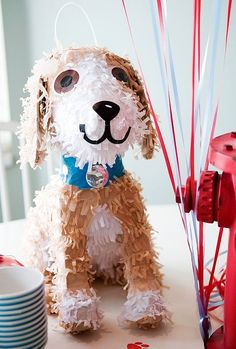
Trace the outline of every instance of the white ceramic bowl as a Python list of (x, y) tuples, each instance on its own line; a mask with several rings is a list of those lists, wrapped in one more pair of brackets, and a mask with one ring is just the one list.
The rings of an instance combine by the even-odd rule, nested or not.
[(5, 320), (0, 320), (0, 329), (5, 328), (9, 328), (14, 326), (23, 325), (23, 324), (31, 322), (38, 318), (43, 314), (46, 312), (46, 308), (43, 304), (41, 308), (40, 308), (36, 311), (31, 314), (19, 319), (12, 318), (9, 320), (3, 319)]
[(10, 344), (9, 342), (1, 343), (0, 344), (0, 348), (3, 349), (5, 348), (10, 349), (20, 349), (39, 348), (44, 348), (47, 342), (47, 334), (40, 334), (42, 335), (31, 337), (30, 339), (23, 341), (25, 340), (15, 342)]
[(38, 300), (37, 300), (30, 302), (30, 304), (27, 303), (27, 305), (23, 307), (19, 308), (14, 308), (14, 307), (10, 309), (9, 308), (5, 308), (2, 310), (0, 310), (0, 315), (1, 317), (6, 316), (13, 316), (18, 315), (20, 316), (28, 312), (29, 311), (36, 309), (36, 308), (42, 306), (40, 305), (45, 304), (45, 296), (43, 293), (43, 297), (39, 297)]
[(27, 300), (28, 301), (18, 301), (18, 303), (16, 299), (16, 302), (5, 305), (0, 305), (0, 311), (1, 315), (10, 311), (15, 311), (19, 310), (20, 311), (24, 311), (27, 307), (32, 306), (36, 303), (40, 301), (43, 301), (45, 304), (45, 294), (43, 289), (35, 298)]
[(0, 306), (2, 306), (14, 304), (17, 302), (22, 302), (27, 301), (34, 298), (43, 290), (44, 290), (44, 284), (41, 284), (36, 290), (31, 293), (29, 293), (23, 296), (13, 298), (5, 299), (0, 299)]
[(40, 349), (45, 347), (47, 340), (47, 317), (44, 286), (44, 279), (42, 274), (36, 270), (22, 267), (15, 266), (17, 267), (6, 267), (0, 268), (0, 344), (0, 348), (17, 349), (40, 348)]
[(0, 335), (0, 349), (1, 347), (1, 343), (6, 342), (16, 341), (25, 340), (29, 338), (33, 338), (31, 337), (40, 333), (42, 334), (46, 334), (47, 332), (47, 322), (41, 322), (43, 323), (39, 323), (35, 328), (28, 328), (30, 329), (26, 332), (24, 333), (18, 332), (20, 333), (11, 332), (7, 334)]
[(0, 339), (0, 346), (1, 348), (1, 344), (7, 342), (11, 344), (11, 342), (18, 342), (23, 340), (25, 341), (31, 339), (32, 337), (41, 336), (39, 335), (44, 336), (46, 333), (47, 335), (47, 323), (43, 323), (45, 324), (39, 326), (33, 330), (29, 330), (27, 333), (19, 335), (15, 335), (15, 336), (11, 333), (7, 336), (1, 336)]
[(34, 331), (36, 331), (40, 328), (44, 328), (46, 326), (47, 329), (47, 318), (45, 319), (44, 317), (35, 324), (28, 327), (24, 329), (17, 330), (16, 328), (11, 329), (11, 331), (7, 331), (0, 332), (0, 338), (5, 338), (10, 336), (12, 337), (16, 337), (24, 335), (28, 335), (30, 333)]
[(16, 331), (20, 331), (29, 328), (34, 325), (38, 323), (42, 320), (44, 319), (46, 323), (47, 319), (47, 314), (45, 309), (43, 309), (43, 311), (35, 318), (34, 316), (26, 320), (28, 321), (24, 321), (17, 323), (12, 322), (11, 324), (9, 323), (3, 323), (5, 324), (0, 323), (0, 334), (6, 334), (9, 332)]
[(43, 301), (39, 301), (41, 302), (36, 303), (35, 307), (30, 307), (28, 311), (25, 311), (25, 308), (23, 313), (14, 313), (14, 310), (12, 313), (8, 312), (6, 313), (8, 314), (2, 313), (0, 313), (0, 323), (3, 322), (11, 320), (15, 321), (18, 320), (22, 320), (31, 315), (38, 313), (39, 309), (40, 309), (45, 306)]
[(4, 303), (4, 301), (11, 300), (15, 300), (34, 292), (36, 290), (44, 283), (44, 278), (42, 274), (38, 271), (34, 269), (23, 267), (13, 266), (11, 267), (6, 267), (0, 268), (0, 280), (3, 281), (0, 285), (0, 303)]

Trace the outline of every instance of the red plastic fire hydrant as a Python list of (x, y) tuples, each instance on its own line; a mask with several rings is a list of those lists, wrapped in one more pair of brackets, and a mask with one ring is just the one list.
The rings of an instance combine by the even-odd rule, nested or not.
[[(214, 138), (209, 147), (208, 158), (210, 163), (222, 171), (222, 175), (215, 171), (203, 171), (200, 178), (199, 185), (196, 191), (196, 181), (194, 185), (189, 177), (185, 187), (181, 188), (185, 212), (189, 212), (196, 208), (197, 220), (208, 223), (218, 222), (219, 227), (230, 228), (229, 237), (227, 263), (226, 270), (226, 280), (224, 302), (224, 330), (220, 329), (212, 335), (206, 345), (206, 349), (236, 349), (236, 131)], [(176, 202), (181, 203), (179, 190), (176, 196)]]

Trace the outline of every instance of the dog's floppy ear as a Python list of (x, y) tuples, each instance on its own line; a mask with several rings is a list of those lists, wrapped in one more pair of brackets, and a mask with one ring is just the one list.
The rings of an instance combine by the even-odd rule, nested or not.
[(47, 154), (46, 149), (46, 145), (52, 122), (51, 109), (51, 105), (49, 97), (49, 85), (48, 78), (38, 74), (36, 74), (29, 78), (24, 90), (24, 91), (29, 93), (29, 96), (22, 100), (23, 108), (23, 113), (21, 117), (21, 125), (18, 133), (21, 141), (20, 152), (20, 158), (21, 166), (28, 162), (32, 168), (36, 168), (37, 166), (41, 165)]
[(153, 127), (152, 122), (150, 116), (150, 110), (147, 98), (144, 91), (144, 87), (142, 82), (137, 71), (133, 67), (130, 61), (126, 58), (120, 57), (112, 53), (106, 52), (106, 58), (107, 62), (112, 66), (117, 66), (125, 69), (130, 79), (129, 86), (134, 92), (138, 98), (138, 105), (139, 111), (144, 113), (142, 119), (146, 124), (146, 128), (147, 132), (143, 136), (140, 142), (141, 149), (143, 157), (147, 159), (151, 159), (153, 157), (155, 149), (159, 149), (159, 141), (155, 130)]
[[(156, 131), (153, 127), (152, 122), (150, 116), (150, 111), (147, 100), (146, 101), (145, 113), (147, 129), (147, 134), (143, 135), (142, 139), (140, 143), (143, 157), (147, 159), (151, 159), (154, 155), (154, 151), (159, 148), (159, 142)], [(146, 96), (143, 97), (146, 99)]]
[(141, 119), (145, 121), (147, 128), (147, 133), (143, 135), (142, 139), (141, 139), (140, 143), (142, 154), (145, 159), (150, 159), (154, 156), (154, 151), (159, 148), (159, 142), (156, 131), (155, 130), (152, 124), (151, 118), (150, 115), (151, 115), (149, 106), (147, 98), (144, 91), (144, 87), (139, 77), (137, 72), (135, 72), (135, 76), (136, 84), (139, 85), (135, 88), (136, 90), (136, 94), (138, 95), (139, 99), (139, 104), (140, 110), (144, 112), (144, 116)]
[(37, 141), (35, 155), (35, 166), (36, 166), (40, 165), (46, 156), (47, 155), (46, 150), (46, 143), (49, 130), (51, 123), (51, 119), (52, 119), (50, 107), (49, 96), (49, 92), (48, 79), (46, 78), (42, 78), (41, 76), (40, 81), (40, 85), (44, 88), (40, 90), (39, 91), (38, 95), (37, 114)]

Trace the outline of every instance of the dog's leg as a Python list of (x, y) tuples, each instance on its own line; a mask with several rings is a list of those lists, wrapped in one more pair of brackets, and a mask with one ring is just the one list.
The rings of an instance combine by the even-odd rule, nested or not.
[(69, 186), (65, 186), (61, 198), (61, 217), (62, 225), (61, 230), (63, 245), (62, 243), (61, 255), (58, 259), (57, 265), (58, 271), (55, 280), (58, 293), (58, 306), (60, 323), (68, 332), (75, 333), (91, 329), (95, 329), (99, 328), (102, 318), (102, 314), (99, 308), (99, 301), (93, 288), (91, 288), (89, 280), (89, 272), (91, 268), (90, 258), (87, 251), (87, 242), (86, 229), (93, 216), (94, 209), (98, 206), (99, 196), (95, 191), (89, 190), (80, 190), (74, 187)]
[(160, 266), (157, 260), (157, 256), (152, 245), (148, 231), (150, 231), (150, 227), (144, 218), (140, 223), (140, 225), (136, 223), (136, 229), (128, 229), (124, 226), (124, 240), (122, 246), (123, 255), (125, 263), (125, 275), (128, 287), (128, 296), (119, 319), (120, 324), (123, 325), (135, 323), (137, 326), (142, 328), (157, 327), (162, 320), (168, 317), (168, 313), (162, 295), (162, 276), (160, 272)]
[(114, 187), (110, 187), (109, 199), (108, 203), (111, 211), (119, 219), (122, 224), (123, 235), (122, 248), (121, 250), (125, 264), (125, 277), (127, 281), (128, 291), (128, 296), (121, 315), (119, 318), (121, 324), (134, 324), (141, 328), (157, 327), (161, 320), (168, 317), (168, 312), (164, 303), (161, 292), (162, 286), (162, 276), (157, 258), (158, 256), (152, 245), (151, 236), (152, 228), (148, 222), (145, 207), (140, 192), (142, 187), (127, 174), (117, 181)]
[[(24, 248), (26, 252), (23, 262), (23, 264), (32, 268), (39, 269), (44, 276), (45, 282), (45, 295), (47, 307), (48, 314), (56, 313), (53, 309), (52, 283), (53, 275), (49, 270), (50, 261), (49, 242), (49, 238), (45, 232), (44, 228), (40, 223), (42, 222), (42, 218), (38, 213), (39, 209), (36, 205), (36, 207), (32, 209), (28, 217), (27, 232), (27, 237)], [(46, 216), (44, 218), (46, 221)]]
[(47, 184), (45, 188), (38, 192), (34, 200), (35, 204), (35, 207), (31, 208), (28, 214), (26, 228), (26, 237), (24, 247), (25, 255), (23, 263), (28, 266), (39, 269), (44, 275), (45, 279), (45, 289), (48, 312), (53, 313), (58, 312), (54, 309), (53, 290), (53, 284), (55, 260), (57, 252), (53, 251), (54, 243), (54, 237), (60, 229), (60, 221), (58, 217), (60, 210), (60, 206), (59, 201), (62, 184), (59, 178), (55, 176), (49, 184)]
[(49, 271), (46, 268), (44, 272), (45, 284), (45, 295), (46, 299), (47, 309), (49, 315), (54, 313), (57, 311), (54, 311), (54, 305), (52, 289), (53, 285), (52, 281), (54, 276), (54, 274)]

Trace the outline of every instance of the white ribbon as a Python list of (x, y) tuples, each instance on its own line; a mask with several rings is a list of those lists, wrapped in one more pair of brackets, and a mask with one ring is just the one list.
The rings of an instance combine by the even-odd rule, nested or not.
[(85, 17), (89, 25), (93, 38), (95, 46), (98, 46), (98, 43), (94, 27), (90, 18), (88, 14), (84, 8), (80, 5), (74, 2), (69, 2), (65, 4), (58, 10), (55, 20), (54, 27), (54, 38), (56, 45), (57, 48), (61, 49), (63, 46), (59, 39), (58, 38), (58, 21), (64, 9), (69, 6), (73, 6), (81, 10), (81, 11)]

